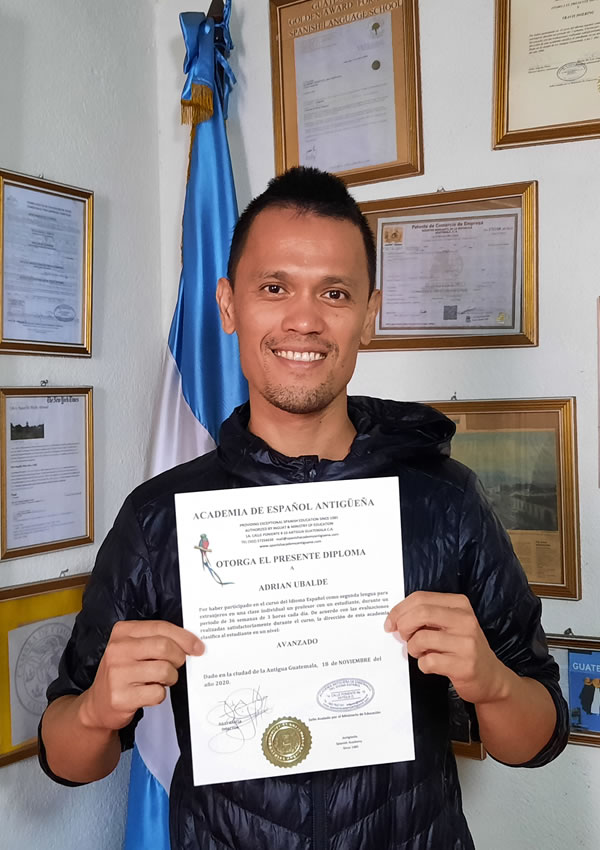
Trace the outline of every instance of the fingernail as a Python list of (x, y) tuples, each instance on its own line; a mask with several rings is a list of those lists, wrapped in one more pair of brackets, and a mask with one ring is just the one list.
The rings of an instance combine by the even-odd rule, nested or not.
[(393, 629), (393, 625), (391, 619), (387, 617), (384, 624), (384, 630), (387, 632), (391, 632)]
[(194, 642), (193, 649), (193, 653), (197, 655), (199, 655), (203, 654), (204, 650), (204, 645), (202, 641), (198, 639)]

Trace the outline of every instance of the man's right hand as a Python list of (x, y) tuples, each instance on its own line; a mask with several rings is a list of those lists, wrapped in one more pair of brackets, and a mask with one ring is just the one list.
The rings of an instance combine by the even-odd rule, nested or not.
[(169, 622), (158, 621), (120, 621), (115, 624), (91, 687), (80, 696), (79, 715), (82, 725), (89, 729), (117, 730), (127, 726), (139, 708), (160, 704), (165, 699), (167, 687), (175, 684), (178, 678), (178, 670), (184, 663), (187, 655), (201, 655), (204, 651), (204, 644), (192, 633)]

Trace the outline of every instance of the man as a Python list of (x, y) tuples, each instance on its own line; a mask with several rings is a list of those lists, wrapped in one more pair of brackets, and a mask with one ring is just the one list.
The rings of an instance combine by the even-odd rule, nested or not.
[[(368, 225), (340, 180), (316, 170), (297, 168), (271, 182), (240, 218), (232, 242), (228, 278), (219, 280), (217, 295), (224, 331), (238, 334), (242, 366), (249, 383), (250, 400), (223, 424), (219, 449), (143, 484), (129, 496), (100, 551), (94, 573), (56, 681), (47, 691), (51, 703), (41, 723), (42, 764), (58, 781), (88, 782), (108, 774), (117, 764), (121, 749), (132, 745), (134, 727), (143, 707), (161, 702), (169, 685), (181, 755), (170, 790), (172, 850), (243, 848), (247, 850), (385, 850), (400, 846), (406, 850), (464, 850), (473, 846), (462, 812), (456, 768), (448, 740), (448, 679), (462, 698), (475, 705), (483, 743), (494, 757), (511, 765), (538, 766), (556, 757), (567, 741), (567, 710), (539, 622), (540, 604), (530, 591), (507, 538), (470, 471), (446, 457), (454, 427), (444, 416), (422, 405), (347, 398), (346, 388), (354, 369), (359, 344), (370, 339), (380, 299), (375, 283), (375, 247)], [(406, 640), (410, 656), (416, 759), (408, 762), (193, 788), (184, 660), (186, 655), (203, 653), (202, 641), (182, 628), (173, 498), (177, 492), (397, 474), (400, 482), (406, 598), (393, 608), (382, 627)]]

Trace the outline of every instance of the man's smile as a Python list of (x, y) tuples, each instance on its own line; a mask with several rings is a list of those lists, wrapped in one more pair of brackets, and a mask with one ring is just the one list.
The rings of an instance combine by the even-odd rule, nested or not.
[(274, 355), (283, 359), (293, 361), (312, 362), (325, 359), (326, 357), (325, 353), (314, 351), (305, 351), (276, 349), (272, 349)]

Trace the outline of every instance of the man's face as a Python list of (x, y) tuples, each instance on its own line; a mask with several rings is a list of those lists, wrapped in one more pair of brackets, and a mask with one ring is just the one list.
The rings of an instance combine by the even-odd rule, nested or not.
[(370, 341), (380, 293), (368, 294), (369, 284), (365, 249), (360, 229), (350, 222), (279, 208), (269, 208), (259, 213), (252, 224), (236, 271), (234, 291), (224, 278), (219, 282), (218, 297), (224, 331), (238, 334), (242, 368), (249, 384), (251, 402), (258, 394), (269, 403), (284, 411), (298, 414), (322, 411), (343, 393), (354, 371), (359, 344)]

